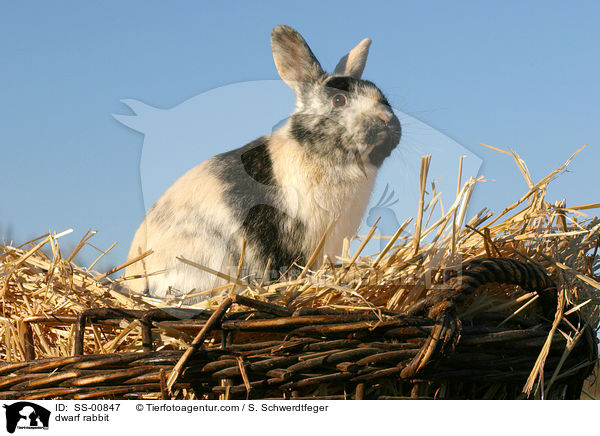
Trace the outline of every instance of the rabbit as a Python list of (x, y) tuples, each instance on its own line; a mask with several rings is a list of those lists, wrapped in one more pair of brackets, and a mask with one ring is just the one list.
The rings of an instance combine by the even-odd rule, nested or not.
[[(124, 275), (128, 277), (150, 275), (125, 281), (132, 292), (161, 298), (168, 295), (182, 296), (192, 291), (208, 291), (226, 283), (222, 278), (180, 261), (178, 256), (223, 273), (230, 267), (234, 276), (244, 241), (244, 278), (259, 280), (269, 263), (274, 278), (291, 266), (304, 264), (315, 250), (328, 227), (332, 223), (319, 260), (326, 254), (332, 259), (341, 253), (344, 238), (351, 236), (357, 231), (371, 194), (378, 169), (399, 143), (401, 136), (401, 125), (382, 92), (371, 82), (361, 79), (371, 41), (366, 38), (341, 59), (332, 74), (326, 73), (301, 35), (288, 25), (278, 25), (272, 30), (271, 43), (276, 69), (283, 80), (296, 93), (296, 108), (278, 129), (239, 148), (213, 157), (189, 170), (164, 193), (149, 210), (133, 239), (129, 253), (129, 260), (152, 248), (153, 254), (127, 267)], [(257, 101), (257, 110), (265, 103)]]

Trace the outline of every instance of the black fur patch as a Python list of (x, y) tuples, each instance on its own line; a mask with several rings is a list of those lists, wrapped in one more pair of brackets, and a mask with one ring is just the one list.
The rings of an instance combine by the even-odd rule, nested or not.
[(306, 114), (295, 114), (291, 116), (290, 132), (293, 138), (316, 154), (318, 155), (341, 159), (346, 155), (346, 143), (350, 141), (345, 128), (336, 122), (332, 118)]
[(260, 138), (248, 144), (251, 148), (241, 154), (241, 160), (246, 173), (251, 177), (260, 183), (267, 185), (273, 185), (273, 175), (272, 162), (267, 149), (267, 142), (262, 138)]
[(327, 88), (332, 88), (346, 92), (350, 92), (353, 88), (353, 86), (358, 80), (348, 76), (333, 76), (325, 82), (323, 86)]
[(261, 137), (240, 148), (223, 153), (214, 157), (214, 161), (217, 162), (228, 178), (239, 178), (243, 180), (249, 176), (258, 182), (267, 185), (273, 185), (273, 172), (271, 159), (269, 155), (267, 146), (268, 142), (266, 137)]
[(401, 129), (400, 122), (395, 115), (390, 122), (388, 129), (388, 134), (384, 142), (374, 147), (369, 155), (369, 159), (373, 165), (374, 165), (378, 168), (382, 165), (384, 161), (392, 152), (399, 142), (401, 135)]
[(260, 204), (268, 204), (274, 200), (273, 175), (272, 163), (268, 154), (267, 141), (266, 137), (261, 137), (241, 148), (218, 155), (213, 158), (214, 166), (218, 176), (224, 183), (224, 198), (230, 205), (240, 223), (244, 220), (247, 212), (254, 206)]
[(388, 106), (390, 106), (386, 98), (379, 90), (375, 84), (367, 80), (361, 80), (346, 76), (333, 76), (326, 80), (323, 85), (327, 93), (332, 95), (339, 90), (351, 94), (358, 91), (356, 90), (360, 87), (372, 87), (373, 89), (377, 90), (379, 95), (378, 102)]
[(241, 148), (214, 157), (215, 166), (218, 176), (224, 183), (224, 198), (230, 205), (241, 225), (242, 233), (248, 244), (258, 248), (264, 265), (270, 257), (273, 270), (288, 268), (292, 262), (301, 258), (302, 254), (300, 247), (304, 237), (304, 227), (301, 222), (287, 215), (276, 207), (281, 201), (281, 192), (275, 183), (271, 158), (269, 154), (267, 138), (263, 136)]
[(288, 268), (296, 261), (304, 262), (303, 256), (298, 246), (304, 235), (304, 226), (300, 221), (292, 218), (280, 210), (268, 205), (261, 204), (252, 207), (244, 221), (243, 226), (247, 240), (258, 248), (266, 264), (267, 259), (271, 258), (271, 269), (276, 271)]
[(309, 145), (325, 141), (328, 139), (326, 134), (316, 129), (312, 129), (308, 127), (306, 122), (309, 119), (313, 119), (317, 116), (312, 115), (296, 114), (291, 117), (290, 131), (293, 138), (303, 145)]

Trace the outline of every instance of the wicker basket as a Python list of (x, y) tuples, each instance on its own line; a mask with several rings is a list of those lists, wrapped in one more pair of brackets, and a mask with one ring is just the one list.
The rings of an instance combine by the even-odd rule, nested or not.
[[(531, 264), (504, 258), (487, 258), (470, 261), (459, 270), (447, 274), (443, 285), (439, 285), (408, 312), (402, 314), (305, 308), (296, 310), (240, 296), (225, 299), (217, 311), (92, 309), (70, 318), (38, 318), (28, 322), (71, 323), (76, 325), (75, 356), (36, 360), (31, 345), (26, 352), (28, 361), (0, 364), (0, 399), (30, 399), (53, 398), (78, 399), (202, 398), (207, 399), (499, 399), (526, 398), (523, 389), (535, 366), (540, 364), (540, 349), (544, 357), (540, 373), (544, 381), (534, 397), (577, 399), (597, 359), (597, 340), (591, 328), (583, 323), (577, 310), (563, 317), (565, 303), (557, 297), (556, 286), (543, 270)], [(457, 308), (482, 285), (490, 283), (517, 285), (539, 294), (542, 321), (492, 312), (481, 313), (469, 319), (459, 319)], [(87, 323), (115, 325), (121, 319), (140, 319), (145, 352), (84, 355), (84, 334)], [(201, 330), (189, 350), (153, 350), (153, 324), (157, 320), (183, 331)], [(577, 327), (580, 333), (576, 339), (569, 341), (555, 330)], [(252, 310), (227, 313), (233, 302)]]

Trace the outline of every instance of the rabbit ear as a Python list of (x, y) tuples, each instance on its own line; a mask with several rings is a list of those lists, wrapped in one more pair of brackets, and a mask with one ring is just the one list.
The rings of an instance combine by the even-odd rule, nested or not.
[(291, 27), (283, 25), (278, 25), (273, 30), (271, 36), (271, 42), (274, 60), (280, 77), (297, 93), (301, 93), (304, 84), (310, 84), (315, 82), (321, 76), (325, 74), (320, 64), (300, 34)]
[(336, 75), (350, 76), (360, 80), (365, 66), (371, 41), (369, 38), (364, 39), (354, 48), (347, 54), (340, 59), (334, 71), (335, 76)]

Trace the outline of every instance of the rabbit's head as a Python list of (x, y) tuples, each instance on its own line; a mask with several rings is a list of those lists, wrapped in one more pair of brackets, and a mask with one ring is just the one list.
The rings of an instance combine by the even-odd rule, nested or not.
[(400, 123), (382, 92), (373, 83), (361, 79), (371, 41), (366, 38), (340, 60), (332, 75), (325, 72), (300, 34), (289, 26), (279, 25), (273, 29), (271, 38), (274, 60), (280, 76), (296, 93), (296, 108), (288, 120), (289, 134), (312, 152), (339, 165), (367, 161), (378, 167), (397, 145), (401, 135)]

